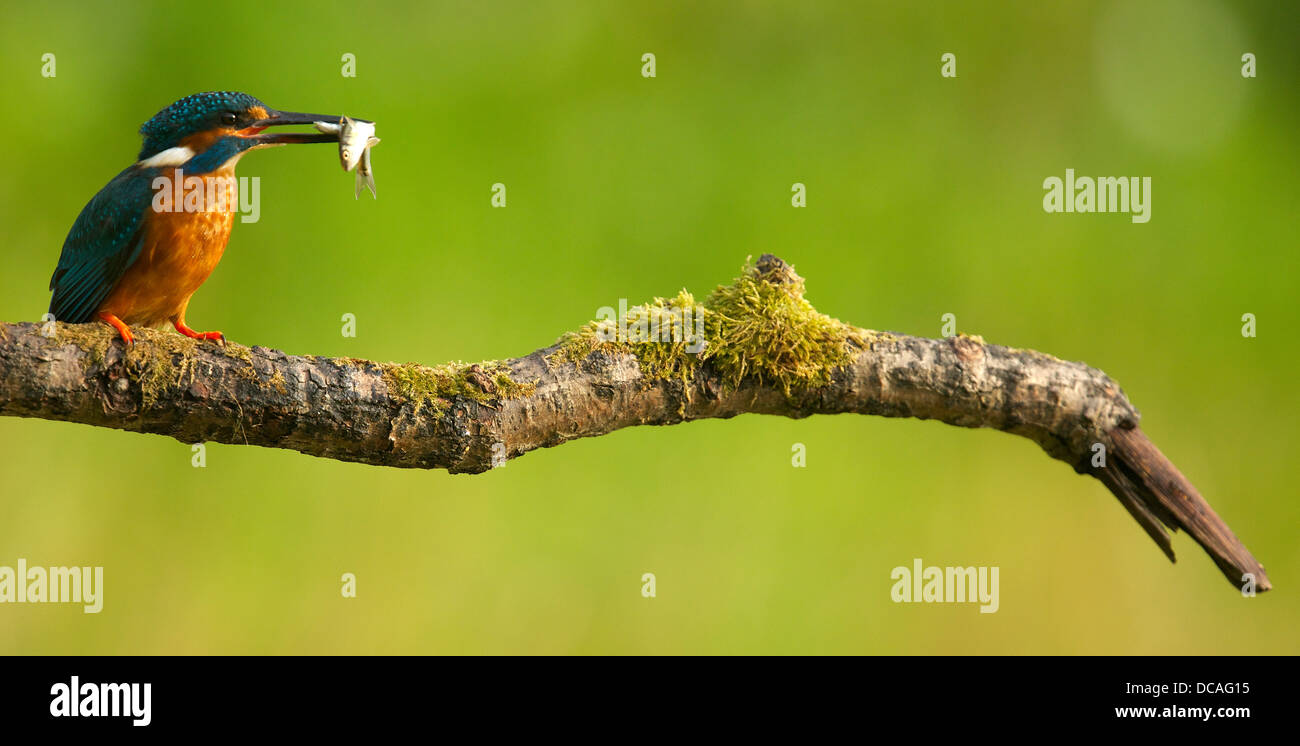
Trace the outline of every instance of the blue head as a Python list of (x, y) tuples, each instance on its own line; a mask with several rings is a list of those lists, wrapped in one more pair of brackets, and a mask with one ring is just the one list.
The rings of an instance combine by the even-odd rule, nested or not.
[(183, 166), (188, 173), (200, 174), (217, 169), (247, 150), (274, 145), (319, 142), (337, 142), (337, 136), (317, 133), (288, 133), (262, 134), (270, 126), (310, 124), (317, 121), (338, 122), (338, 115), (318, 115), (276, 111), (249, 94), (231, 91), (192, 94), (163, 109), (140, 128), (143, 144), (138, 159), (150, 166)]

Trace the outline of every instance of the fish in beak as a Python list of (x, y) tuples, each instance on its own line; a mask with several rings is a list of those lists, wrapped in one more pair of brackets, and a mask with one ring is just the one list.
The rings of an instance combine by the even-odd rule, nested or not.
[(340, 162), (345, 171), (357, 170), (355, 195), (358, 199), (364, 185), (377, 198), (370, 159), (370, 149), (381, 142), (375, 135), (376, 127), (374, 122), (363, 120), (355, 120), (345, 115), (336, 123), (321, 121), (312, 122), (314, 127), (324, 134), (338, 137)]

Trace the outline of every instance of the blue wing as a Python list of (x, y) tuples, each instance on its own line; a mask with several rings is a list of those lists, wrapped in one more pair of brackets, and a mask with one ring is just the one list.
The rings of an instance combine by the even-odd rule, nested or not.
[(92, 320), (97, 309), (124, 273), (138, 257), (143, 244), (144, 220), (152, 200), (151, 178), (155, 169), (141, 169), (133, 165), (120, 173), (89, 201), (77, 218), (64, 243), (58, 264), (51, 278), (50, 287), (53, 293), (49, 310), (56, 320), (72, 323), (82, 323)]

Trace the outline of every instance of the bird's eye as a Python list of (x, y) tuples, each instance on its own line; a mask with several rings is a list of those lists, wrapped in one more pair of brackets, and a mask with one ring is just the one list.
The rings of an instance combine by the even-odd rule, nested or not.
[(233, 112), (225, 112), (221, 115), (221, 119), (224, 124), (232, 125), (236, 123), (237, 119), (237, 115)]

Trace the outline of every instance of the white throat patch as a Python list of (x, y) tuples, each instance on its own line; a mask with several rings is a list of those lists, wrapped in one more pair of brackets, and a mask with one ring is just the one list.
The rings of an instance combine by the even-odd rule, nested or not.
[(138, 165), (145, 167), (158, 167), (181, 166), (195, 156), (195, 152), (188, 147), (180, 146), (164, 150), (146, 159), (139, 161)]

